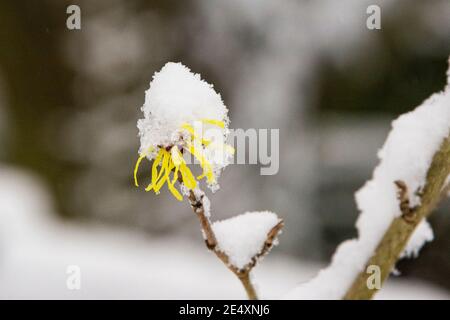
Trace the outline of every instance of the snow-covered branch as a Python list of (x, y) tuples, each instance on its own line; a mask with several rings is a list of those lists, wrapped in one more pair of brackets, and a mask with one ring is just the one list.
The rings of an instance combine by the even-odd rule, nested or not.
[(346, 241), (339, 246), (332, 259), (330, 266), (320, 271), (317, 277), (291, 291), (285, 298), (300, 299), (369, 299), (378, 291), (377, 286), (369, 286), (367, 281), (372, 274), (372, 270), (379, 270), (380, 285), (395, 267), (396, 261), (401, 257), (415, 255), (425, 242), (432, 239), (431, 230), (425, 219), (448, 191), (450, 168), (450, 69), (448, 74), (448, 83), (444, 91), (433, 95), (413, 111), (402, 115), (392, 123), (392, 129), (383, 147), (378, 154), (380, 162), (374, 171), (373, 176), (356, 194), (356, 200), (360, 215), (356, 224), (359, 238)]
[(403, 212), (401, 216), (394, 219), (375, 250), (375, 252), (368, 262), (366, 268), (358, 274), (352, 285), (345, 295), (344, 299), (368, 299), (372, 298), (376, 291), (368, 287), (367, 282), (371, 274), (366, 273), (367, 266), (374, 265), (380, 267), (381, 275), (381, 283), (387, 278), (394, 267), (396, 262), (401, 256), (411, 237), (420, 223), (430, 215), (442, 198), (444, 184), (450, 173), (450, 136), (444, 140), (440, 149), (435, 155), (427, 175), (427, 181), (421, 195), (421, 205), (411, 208), (407, 211)]
[[(189, 191), (188, 200), (193, 210), (199, 218), (205, 240), (206, 246), (238, 277), (245, 289), (249, 298), (253, 300), (259, 298), (250, 278), (250, 273), (260, 258), (267, 254), (274, 245), (277, 244), (277, 238), (283, 226), (283, 221), (271, 212), (250, 212), (226, 220), (215, 222), (212, 226), (209, 217), (209, 201), (205, 194), (198, 189)], [(206, 209), (204, 204), (206, 201), (207, 204)]]

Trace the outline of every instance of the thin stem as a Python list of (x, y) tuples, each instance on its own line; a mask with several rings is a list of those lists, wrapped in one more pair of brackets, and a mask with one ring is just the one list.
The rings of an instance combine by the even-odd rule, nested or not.
[(200, 223), (206, 239), (205, 240), (207, 247), (212, 250), (216, 247), (217, 241), (214, 233), (212, 229), (210, 220), (205, 214), (203, 203), (203, 197), (197, 198), (192, 190), (190, 190), (188, 198), (191, 206), (193, 210), (196, 214), (199, 219)]
[(190, 204), (194, 212), (199, 219), (201, 226), (203, 232), (205, 237), (205, 243), (208, 249), (214, 252), (219, 259), (236, 275), (241, 282), (250, 300), (258, 300), (256, 292), (251, 282), (249, 277), (250, 269), (243, 271), (238, 269), (229, 263), (229, 258), (224, 252), (217, 250), (217, 241), (213, 229), (212, 229), (210, 220), (205, 214), (203, 202), (203, 195), (197, 197), (194, 192), (190, 189), (188, 199)]
[(258, 300), (257, 294), (255, 289), (251, 281), (250, 276), (250, 272), (248, 271), (240, 274), (238, 274), (238, 277), (245, 289), (249, 300)]

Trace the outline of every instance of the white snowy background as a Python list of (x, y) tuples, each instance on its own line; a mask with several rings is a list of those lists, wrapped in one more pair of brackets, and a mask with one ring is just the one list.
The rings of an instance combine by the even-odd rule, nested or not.
[[(376, 153), (386, 139), (391, 121), (401, 113), (411, 110), (433, 93), (443, 88), (447, 58), (450, 51), (450, 6), (447, 0), (416, 1), (408, 0), (282, 1), (195, 0), (191, 1), (105, 1), (75, 1), (82, 9), (82, 30), (71, 32), (64, 27), (66, 2), (45, 3), (40, 8), (22, 1), (0, 4), (0, 20), (10, 40), (0, 42), (0, 252), (0, 298), (118, 298), (161, 299), (244, 298), (245, 294), (238, 281), (203, 245), (196, 218), (186, 203), (177, 203), (167, 191), (157, 196), (132, 187), (132, 171), (139, 146), (136, 124), (151, 75), (169, 61), (181, 61), (213, 83), (229, 108), (232, 128), (280, 128), (280, 172), (274, 176), (259, 176), (259, 166), (229, 166), (220, 179), (222, 190), (211, 196), (213, 220), (221, 220), (247, 211), (262, 210), (274, 211), (287, 222), (279, 244), (255, 270), (255, 280), (262, 297), (277, 298), (313, 277), (330, 262), (331, 255), (342, 240), (356, 235), (354, 227), (358, 211), (352, 196), (371, 176), (377, 161)], [(400, 267), (401, 277), (391, 277), (377, 298), (396, 299), (449, 299), (449, 211), (447, 203), (432, 222), (437, 240), (425, 246), (426, 253)], [(358, 75), (358, 81), (369, 87), (402, 85), (385, 81), (388, 74), (403, 73), (407, 61), (428, 61), (437, 68), (416, 70), (400, 79), (410, 85), (434, 83), (422, 89), (420, 98), (411, 90), (402, 91), (395, 101), (403, 106), (392, 110), (382, 105), (370, 113), (371, 101), (358, 102), (358, 110), (343, 110), (332, 106), (350, 104), (358, 98), (352, 88), (336, 98), (324, 100), (323, 79), (332, 79), (334, 73)], [(376, 3), (382, 8), (382, 31), (370, 31), (365, 28), (367, 5)], [(81, 267), (81, 290), (68, 290), (66, 269), (70, 264)]]
[[(52, 200), (42, 182), (31, 174), (12, 168), (0, 167), (0, 197), (2, 220), (0, 227), (1, 238), (0, 299), (187, 299), (245, 299), (245, 294), (239, 282), (219, 261), (202, 246), (178, 237), (148, 237), (134, 230), (79, 223), (66, 223), (55, 218)], [(257, 289), (263, 298), (278, 298), (298, 283), (306, 281), (318, 271), (321, 265), (301, 261), (285, 255), (273, 253), (255, 270)], [(448, 292), (421, 281), (396, 279), (389, 282), (377, 298), (384, 299), (450, 299)], [(68, 277), (67, 266), (78, 265), (81, 271), (81, 290), (69, 290), (66, 284)]]

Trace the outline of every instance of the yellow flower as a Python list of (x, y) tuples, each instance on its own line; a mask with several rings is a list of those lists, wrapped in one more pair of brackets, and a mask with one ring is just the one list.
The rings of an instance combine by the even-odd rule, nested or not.
[[(227, 144), (218, 145), (210, 140), (199, 137), (196, 133), (192, 125), (185, 123), (180, 127), (190, 133), (190, 139), (186, 141), (182, 141), (179, 145), (163, 146), (158, 146), (157, 155), (153, 161), (150, 184), (145, 188), (145, 192), (153, 190), (157, 195), (166, 182), (169, 190), (177, 200), (181, 201), (183, 197), (177, 188), (175, 188), (175, 183), (178, 181), (183, 183), (185, 187), (191, 190), (196, 188), (198, 180), (206, 177), (207, 182), (211, 184), (215, 182), (215, 177), (212, 164), (203, 154), (203, 147), (212, 147), (216, 148), (223, 147), (226, 152), (230, 154), (234, 154), (234, 148)], [(200, 176), (195, 177), (183, 158), (183, 151), (191, 153), (199, 162), (203, 172)], [(141, 154), (136, 163), (134, 171), (134, 179), (136, 187), (139, 187), (137, 176), (138, 171), (141, 161), (149, 155), (155, 149), (151, 147), (148, 151)], [(219, 127), (223, 129), (226, 125), (223, 121), (211, 119), (202, 119), (201, 122)]]

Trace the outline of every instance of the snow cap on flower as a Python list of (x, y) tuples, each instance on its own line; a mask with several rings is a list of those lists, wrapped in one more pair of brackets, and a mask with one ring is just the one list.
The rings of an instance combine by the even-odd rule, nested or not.
[[(229, 120), (227, 115), (228, 111), (219, 94), (214, 90), (212, 85), (201, 79), (200, 75), (192, 73), (189, 68), (180, 63), (169, 62), (160, 71), (155, 73), (148, 89), (145, 93), (145, 102), (141, 109), (144, 115), (143, 119), (138, 120), (137, 126), (139, 130), (140, 141), (139, 158), (135, 171), (135, 181), (138, 186), (136, 175), (140, 161), (145, 157), (149, 160), (155, 160), (152, 170), (152, 184), (147, 187), (147, 191), (153, 190), (158, 193), (163, 184), (167, 182), (170, 190), (180, 201), (182, 196), (173, 191), (173, 185), (179, 178), (177, 173), (180, 173), (184, 185), (189, 189), (194, 189), (197, 183), (184, 158), (184, 154), (191, 154), (201, 165), (204, 173), (196, 179), (206, 178), (208, 184), (213, 190), (217, 188), (217, 179), (221, 171), (229, 162), (234, 149), (224, 144), (228, 135)], [(207, 134), (212, 130), (214, 134)], [(175, 176), (170, 177), (173, 171)], [(157, 171), (160, 165), (161, 170)]]
[(192, 73), (189, 68), (180, 63), (169, 62), (158, 72), (153, 75), (153, 79), (150, 84), (150, 88), (145, 93), (145, 100), (142, 110), (145, 118), (138, 121), (138, 125), (141, 142), (140, 154), (146, 151), (150, 146), (167, 145), (176, 143), (178, 138), (176, 134), (184, 123), (191, 123), (204, 119), (211, 119), (223, 121), (227, 128), (229, 120), (227, 114), (228, 111), (222, 100), (220, 95), (214, 90), (212, 85), (201, 79), (200, 75)]

